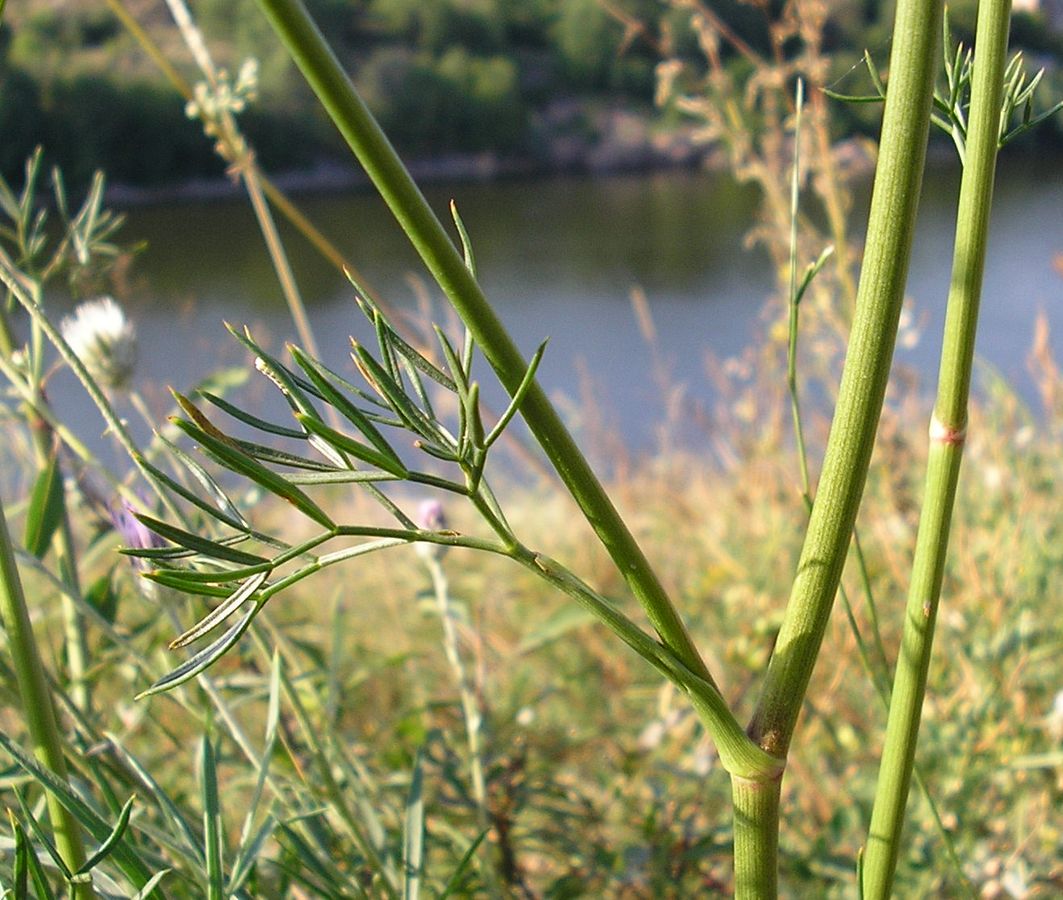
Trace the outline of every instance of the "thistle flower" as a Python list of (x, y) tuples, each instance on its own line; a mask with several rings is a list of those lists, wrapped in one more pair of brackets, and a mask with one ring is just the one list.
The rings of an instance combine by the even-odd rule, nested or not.
[[(111, 522), (121, 537), (124, 545), (131, 549), (144, 549), (166, 547), (166, 542), (136, 518), (136, 508), (124, 497), (111, 502), (109, 510)], [(157, 599), (157, 585), (143, 578), (137, 578), (138, 585), (145, 596), (149, 599)], [(137, 557), (130, 557), (131, 565), (138, 574), (153, 568), (149, 560)]]
[(72, 315), (62, 319), (61, 330), (64, 338), (92, 377), (102, 385), (114, 389), (125, 389), (132, 376), (136, 361), (135, 329), (118, 304), (108, 295), (79, 304)]
[[(441, 531), (447, 528), (446, 519), (442, 503), (437, 500), (425, 500), (420, 504), (416, 518), (416, 522), (420, 528), (429, 531)], [(446, 548), (438, 544), (423, 542), (416, 544), (415, 549), (418, 554), (425, 559), (441, 557)]]

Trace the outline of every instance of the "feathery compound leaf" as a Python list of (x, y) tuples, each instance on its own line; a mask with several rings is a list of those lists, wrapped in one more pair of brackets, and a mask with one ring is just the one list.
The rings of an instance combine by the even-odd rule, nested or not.
[(255, 342), (251, 336), (248, 328), (244, 328), (242, 333), (227, 323), (226, 327), (235, 338), (256, 355), (255, 367), (269, 378), (281, 392), (292, 407), (308, 415), (317, 417), (317, 412), (303, 390), (304, 384), (300, 382), (295, 374)]
[(439, 430), (409, 398), (399, 383), (361, 345), (355, 345), (356, 359), (368, 375), (370, 381), (386, 400), (390, 407), (400, 418), (408, 429), (433, 442), (444, 442)]
[(256, 565), (269, 562), (266, 558), (242, 551), (191, 533), (142, 513), (134, 513), (135, 517), (150, 530), (165, 539), (209, 558), (228, 561), (243, 565)]
[(309, 418), (296, 413), (295, 418), (310, 431), (341, 451), (402, 478), (408, 474), (408, 470), (396, 456), (384, 454), (354, 439), (335, 430), (321, 422)]
[(366, 483), (401, 480), (404, 476), (399, 476), (392, 472), (375, 469), (368, 469), (358, 470), (349, 469), (327, 472), (321, 472), (289, 475), (288, 479), (292, 484), (303, 485)]
[(451, 392), (456, 392), (456, 386), (452, 378), (432, 363), (399, 335), (390, 326), (386, 326), (389, 341), (393, 349), (419, 371)]
[(270, 492), (286, 500), (310, 518), (327, 528), (333, 529), (335, 524), (320, 507), (299, 489), (246, 454), (244, 450), (225, 441), (219, 440), (186, 420), (173, 418), (174, 424), (199, 443), (201, 447), (227, 468), (250, 479)]
[(79, 868), (75, 874), (85, 874), (89, 872), (109, 855), (121, 839), (128, 826), (135, 798), (131, 796), (123, 806), (118, 819), (110, 834), (100, 845), (96, 852)]
[(347, 386), (336, 374), (308, 356), (300, 348), (292, 347), (292, 354), (314, 384), (321, 392), (327, 402), (354, 425), (380, 452), (398, 461), (398, 456), (367, 415), (357, 408), (330, 383), (329, 378), (335, 379)]
[(201, 596), (217, 598), (227, 598), (232, 591), (226, 588), (200, 582), (189, 581), (185, 579), (185, 572), (181, 570), (160, 569), (143, 573), (142, 577), (148, 580), (166, 587), (172, 588), (181, 592)]
[(212, 665), (234, 646), (246, 631), (261, 608), (257, 602), (250, 610), (217, 640), (157, 681), (144, 691), (137, 695), (137, 699), (167, 691), (197, 676)]
[(205, 570), (175, 569), (170, 571), (185, 582), (195, 584), (228, 584), (239, 581), (264, 572), (269, 573), (275, 566), (274, 561), (268, 561), (257, 565), (238, 568), (229, 568)]
[[(236, 442), (239, 448), (249, 456), (257, 460), (291, 468), (313, 471), (335, 471), (338, 466), (331, 464), (311, 459), (267, 446), (240, 440)], [(300, 413), (293, 413), (293, 415), (303, 415)], [(306, 438), (305, 432), (302, 438)]]
[(264, 420), (207, 391), (199, 391), (197, 394), (234, 418), (259, 430), (280, 436), (301, 439), (305, 438), (305, 434), (300, 431)]
[[(229, 526), (246, 533), (251, 530), (248, 522), (239, 513), (235, 506), (216, 484), (210, 479), (217, 489), (215, 495), (216, 499), (220, 496), (223, 500), (218, 502), (217, 506), (200, 497), (194, 492), (185, 487), (148, 461), (141, 459), (141, 465), (147, 470), (160, 482), (172, 491), (209, 515)], [(236, 516), (231, 515), (235, 512)]]
[[(172, 389), (171, 393), (179, 407), (201, 431), (210, 436), (216, 440), (235, 447), (236, 443), (232, 438), (225, 434), (210, 421), (189, 398)], [(176, 422), (174, 417), (170, 417), (170, 421)]]
[(539, 346), (529, 363), (528, 367), (509, 404), (496, 424), (484, 440), (484, 447), (489, 448), (501, 435), (519, 409), (524, 399), (534, 382), (535, 374), (544, 354), (548, 342), (544, 340)]
[(169, 646), (172, 650), (188, 645), (214, 629), (227, 619), (264, 584), (270, 572), (266, 571), (251, 576), (221, 604), (209, 613), (194, 626), (172, 641)]
[(455, 385), (454, 390), (461, 398), (468, 390), (468, 373), (449, 339), (438, 325), (433, 326)]
[(459, 213), (456, 201), (452, 199), (450, 203), (450, 208), (451, 214), (459, 235), (462, 247), (465, 264), (475, 279), (477, 276), (477, 267), (469, 236), (464, 223)]

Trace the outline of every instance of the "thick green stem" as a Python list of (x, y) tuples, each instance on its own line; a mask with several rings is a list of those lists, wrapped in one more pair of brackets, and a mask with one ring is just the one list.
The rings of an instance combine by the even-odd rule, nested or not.
[(777, 893), (777, 864), (780, 800), (782, 773), (768, 781), (753, 781), (736, 776), (732, 777), (734, 836), (735, 897), (755, 898), (775, 897)]
[[(0, 501), (0, 612), (7, 635), (9, 651), (16, 676), (24, 714), (35, 754), (40, 762), (62, 779), (66, 779), (66, 766), (52, 699), (34, 636), (3, 508)], [(78, 824), (57, 797), (48, 792), (47, 803), (56, 848), (70, 871), (77, 871), (86, 860)], [(83, 900), (96, 896), (91, 884), (78, 883), (71, 886), (71, 896)]]
[[(769, 666), (763, 691), (749, 728), (751, 737), (772, 756), (785, 759), (837, 592), (867, 474), (888, 378), (905, 284), (924, 165), (942, 7), (940, 0), (899, 0), (895, 19), (889, 83), (865, 251), (851, 336), (823, 468), (790, 599)], [(761, 785), (766, 797), (735, 781), (735, 852), (737, 897), (775, 897), (776, 844), (779, 783)]]
[(751, 736), (773, 755), (784, 756), (788, 748), (836, 594), (868, 468), (891, 363), (909, 258), (923, 171), (942, 6), (939, 0), (901, 0), (897, 8), (890, 68), (891, 74), (855, 316), (835, 414), (813, 510), (786, 614), (768, 670), (765, 687), (750, 728)]
[[(259, 0), (259, 3), (327, 111), (428, 268), (469, 329), (505, 388), (512, 394), (518, 388), (527, 369), (526, 362), (487, 301), (476, 280), (333, 55), (300, 0)], [(686, 628), (633, 536), (628, 530), (543, 391), (536, 384), (526, 395), (521, 411), (529, 427), (614, 561), (660, 636), (692, 672), (711, 683), (712, 679)]]
[(979, 8), (965, 164), (960, 191), (952, 280), (948, 302), (937, 400), (930, 430), (930, 447), (925, 489), (900, 653), (897, 661), (886, 734), (863, 871), (863, 896), (872, 900), (890, 895), (900, 844), (913, 767), (946, 558), (950, 526), (967, 425), (967, 406), (993, 190), (1011, 0), (983, 0)]

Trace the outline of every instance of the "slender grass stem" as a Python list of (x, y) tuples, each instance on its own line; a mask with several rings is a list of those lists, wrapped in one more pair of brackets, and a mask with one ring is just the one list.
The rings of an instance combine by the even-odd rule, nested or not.
[[(36, 756), (41, 763), (62, 779), (66, 780), (67, 770), (53, 702), (34, 635), (2, 503), (0, 501), (0, 611), (22, 702), (24, 716)], [(47, 805), (56, 847), (70, 872), (76, 871), (84, 864), (86, 857), (78, 824), (56, 796), (47, 792)], [(96, 896), (92, 883), (76, 883), (71, 885), (71, 896), (80, 900), (90, 900)]]
[(960, 192), (952, 279), (947, 308), (937, 401), (930, 429), (930, 444), (925, 491), (899, 657), (897, 662), (884, 746), (863, 871), (863, 895), (870, 900), (889, 897), (898, 858), (943, 579), (952, 514), (966, 434), (968, 400), (999, 137), (999, 121), (1010, 17), (1010, 0), (985, 0), (979, 7), (965, 163)]
[[(300, 0), (258, 0), (262, 9), (428, 268), (469, 329), (510, 396), (519, 389), (528, 365), (487, 301), (477, 281), (353, 87)], [(716, 686), (686, 627), (642, 551), (624, 523), (542, 389), (535, 383), (526, 394), (521, 410), (526, 422), (664, 642), (698, 678)], [(737, 724), (724, 703), (707, 723), (714, 734), (722, 729), (734, 731)]]

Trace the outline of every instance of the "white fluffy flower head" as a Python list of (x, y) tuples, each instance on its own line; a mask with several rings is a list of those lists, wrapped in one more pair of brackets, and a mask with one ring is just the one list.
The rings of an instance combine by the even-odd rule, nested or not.
[(127, 386), (134, 370), (136, 359), (135, 329), (120, 307), (111, 297), (103, 296), (80, 304), (72, 315), (62, 319), (61, 330), (64, 338), (92, 377), (106, 387), (120, 389)]

